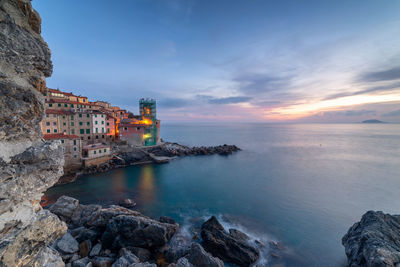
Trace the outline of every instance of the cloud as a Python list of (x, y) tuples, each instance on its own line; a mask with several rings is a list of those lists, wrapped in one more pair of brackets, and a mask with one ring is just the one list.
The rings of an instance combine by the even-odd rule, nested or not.
[(380, 93), (385, 92), (392, 91), (395, 89), (400, 88), (400, 82), (396, 82), (388, 85), (371, 87), (366, 89), (353, 92), (346, 92), (334, 94), (328, 96), (323, 100), (327, 100), (334, 99), (342, 97), (358, 95), (370, 93)]
[(366, 82), (386, 81), (400, 79), (400, 66), (396, 66), (398, 67), (393, 67), (393, 68), (382, 71), (370, 72), (364, 73), (360, 76), (360, 80)]
[(252, 99), (251, 97), (241, 96), (236, 96), (238, 97), (233, 97), (217, 98), (213, 98), (208, 100), (208, 103), (213, 104), (235, 104), (240, 103), (247, 102)]
[(376, 111), (372, 110), (345, 110), (341, 111), (327, 111), (322, 113), (324, 117), (325, 116), (345, 116), (349, 117), (358, 116), (372, 115), (376, 115)]
[(383, 114), (382, 115), (382, 116), (387, 117), (389, 117), (400, 116), (400, 110), (396, 110), (391, 112)]
[(267, 74), (253, 73), (249, 73), (245, 74), (241, 74), (232, 80), (239, 83), (239, 90), (245, 93), (255, 94), (261, 93), (265, 93), (273, 91), (279, 90), (288, 85), (292, 77), (280, 77)]

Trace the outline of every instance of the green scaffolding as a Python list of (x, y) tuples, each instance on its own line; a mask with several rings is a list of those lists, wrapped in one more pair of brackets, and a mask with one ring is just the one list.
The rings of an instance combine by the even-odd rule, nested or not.
[(144, 141), (145, 146), (149, 146), (156, 145), (157, 143), (157, 124), (156, 105), (156, 101), (153, 99), (141, 99), (139, 103), (140, 113), (142, 119), (146, 118), (151, 120), (152, 124), (147, 126), (145, 130), (145, 136), (147, 136)]

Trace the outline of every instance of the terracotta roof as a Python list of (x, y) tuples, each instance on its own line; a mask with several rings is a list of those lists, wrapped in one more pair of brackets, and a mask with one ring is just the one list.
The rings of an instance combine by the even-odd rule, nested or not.
[(67, 103), (72, 104), (89, 105), (93, 105), (89, 103), (91, 102), (85, 103), (80, 102), (76, 101), (72, 101), (63, 99), (49, 99), (51, 100), (46, 100), (46, 103)]
[(46, 134), (42, 137), (46, 140), (63, 139), (79, 139), (80, 137), (76, 135), (70, 135), (62, 133), (57, 133), (53, 134)]

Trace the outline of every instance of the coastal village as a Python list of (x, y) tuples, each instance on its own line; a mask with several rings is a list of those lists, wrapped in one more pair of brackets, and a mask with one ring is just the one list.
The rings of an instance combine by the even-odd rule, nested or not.
[(132, 146), (142, 147), (145, 146), (154, 146), (160, 143), (160, 120), (157, 119), (156, 106), (156, 101), (153, 99), (140, 99), (139, 104), (139, 114), (135, 115), (131, 112), (112, 105), (104, 101), (89, 101), (87, 97), (54, 89), (47, 88), (43, 93), (45, 100), (45, 115), (41, 123), (41, 128), (44, 140), (60, 140), (64, 153), (65, 162), (64, 169), (73, 169), (101, 164), (111, 159), (113, 144), (120, 143), (126, 143)]

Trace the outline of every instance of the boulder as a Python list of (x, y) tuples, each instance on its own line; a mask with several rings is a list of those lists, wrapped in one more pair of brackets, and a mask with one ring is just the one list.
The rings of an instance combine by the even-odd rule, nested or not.
[(157, 267), (157, 265), (155, 264), (153, 264), (146, 262), (142, 263), (134, 263), (129, 266), (130, 267)]
[(71, 235), (79, 242), (81, 242), (85, 240), (89, 240), (93, 242), (100, 236), (100, 233), (94, 230), (85, 228), (85, 227), (82, 226), (71, 230)]
[(92, 242), (89, 240), (84, 240), (86, 241), (82, 241), (79, 245), (79, 256), (82, 258), (87, 257), (92, 248)]
[(140, 262), (139, 258), (127, 249), (126, 248), (122, 248), (119, 253), (119, 258), (113, 263), (112, 267), (127, 267), (134, 263), (138, 263)]
[(136, 203), (131, 199), (122, 199), (124, 200), (120, 200), (118, 203), (118, 205), (126, 208), (131, 209), (135, 207), (136, 205)]
[(229, 229), (229, 235), (234, 238), (245, 241), (248, 241), (249, 239), (249, 237), (244, 233), (236, 229)]
[(360, 222), (355, 223), (342, 238), (342, 243), (345, 248), (345, 252), (348, 259), (348, 265), (352, 267), (359, 266), (399, 266), (400, 262), (400, 215), (393, 215), (385, 214), (380, 211), (369, 211), (363, 215)]
[(150, 260), (151, 256), (151, 252), (148, 250), (143, 248), (137, 247), (127, 247), (131, 252), (139, 258), (140, 262), (145, 262)]
[(164, 246), (172, 237), (179, 225), (175, 225), (159, 222), (143, 216), (119, 215), (111, 219), (107, 225), (105, 231), (102, 236), (102, 243), (104, 247), (109, 248), (118, 249), (122, 247), (132, 246), (146, 248), (154, 248)]
[[(201, 236), (203, 240), (203, 245), (206, 250), (216, 257), (220, 258), (225, 261), (235, 264), (239, 266), (248, 266), (256, 262), (259, 257), (259, 250), (255, 247), (251, 245), (246, 241), (241, 238), (237, 238), (237, 233), (233, 235), (228, 234), (223, 227), (213, 215), (209, 220), (204, 223), (201, 228)], [(239, 236), (243, 237), (242, 235)]]
[(179, 259), (178, 259), (176, 263), (172, 263), (167, 266), (169, 267), (194, 267), (194, 265), (189, 262), (187, 258), (183, 257)]
[(61, 197), (57, 199), (56, 203), (55, 203), (51, 206), (49, 210), (53, 213), (57, 215), (59, 218), (65, 222), (69, 223), (73, 214), (75, 210), (78, 206), (79, 205), (79, 201), (78, 200), (71, 197), (65, 196), (61, 196)]
[(167, 216), (161, 216), (159, 220), (159, 221), (163, 223), (176, 224), (175, 220)]
[(85, 267), (90, 263), (90, 259), (86, 257), (84, 258), (83, 258), (76, 260), (72, 262), (72, 267)]
[(72, 254), (79, 251), (79, 244), (72, 236), (68, 231), (61, 239), (57, 241), (57, 245), (56, 246), (58, 250), (59, 251), (64, 254)]
[(218, 258), (214, 257), (209, 253), (206, 252), (200, 244), (196, 243), (192, 243), (192, 244), (188, 253), (185, 257), (186, 258), (187, 258), (190, 263), (197, 267), (221, 267), (225, 266), (223, 262), (223, 261)]
[(189, 252), (191, 244), (191, 239), (185, 235), (184, 235), (180, 229), (179, 228), (168, 244), (164, 253), (165, 257), (168, 262), (176, 262), (178, 259), (183, 257)]

